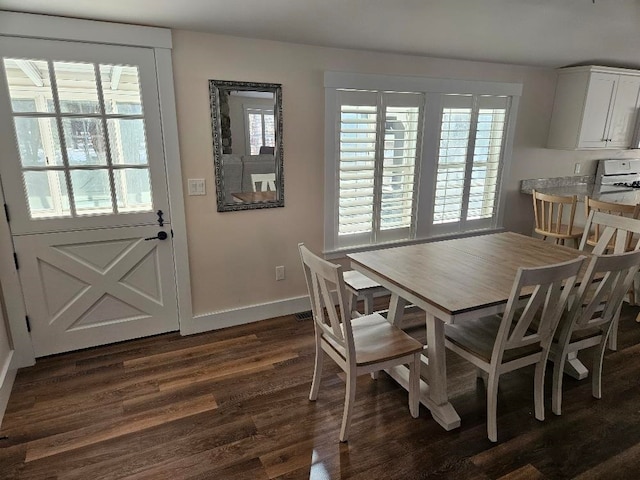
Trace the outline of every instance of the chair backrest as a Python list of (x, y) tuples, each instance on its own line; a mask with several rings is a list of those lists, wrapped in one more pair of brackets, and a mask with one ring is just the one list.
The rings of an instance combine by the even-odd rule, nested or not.
[[(594, 247), (592, 253), (599, 255), (606, 253), (622, 253), (626, 251), (640, 249), (640, 220), (606, 213), (593, 210), (589, 213), (579, 247), (580, 250), (584, 250), (591, 231), (595, 225), (599, 225), (599, 237), (598, 241)], [(612, 250), (614, 252), (606, 252)]]
[[(640, 215), (640, 204), (633, 205), (608, 202), (593, 199), (588, 196), (585, 196), (585, 202), (586, 217), (589, 217), (590, 212), (593, 210), (609, 214), (629, 217), (637, 220)], [(601, 225), (595, 222), (592, 234), (586, 240), (586, 244), (593, 246), (597, 244), (600, 237)], [(629, 234), (627, 237), (627, 241), (631, 241), (632, 236)], [(615, 234), (612, 241), (612, 247), (615, 242)]]
[[(535, 228), (537, 233), (545, 234), (546, 233), (558, 235), (571, 235), (573, 232), (573, 226), (577, 201), (577, 196), (561, 196), (544, 194), (533, 190), (532, 192), (535, 221)], [(565, 223), (563, 225), (563, 217), (567, 208), (569, 212)]]
[[(577, 275), (585, 260), (586, 256), (581, 256), (574, 260), (547, 266), (531, 268), (518, 268), (506, 309), (503, 316), (492, 354), (492, 363), (500, 364), (505, 350), (516, 349), (532, 345), (540, 345), (544, 350), (548, 349), (559, 320), (565, 308), (576, 281)], [(525, 307), (521, 309), (519, 304), (520, 298), (531, 292)], [(536, 326), (532, 323), (534, 319), (540, 319)]]
[(275, 173), (267, 173), (265, 174), (251, 174), (251, 181), (254, 192), (267, 191), (276, 191), (275, 182)]
[[(333, 340), (343, 350), (343, 354), (347, 359), (351, 358), (355, 359), (355, 355), (350, 355), (354, 350), (354, 343), (351, 326), (351, 313), (348, 307), (348, 298), (345, 292), (345, 288), (341, 266), (326, 261), (313, 253), (301, 242), (299, 248), (309, 294), (315, 326), (321, 335)], [(336, 291), (338, 303), (338, 312), (335, 305), (332, 291)]]
[(561, 328), (565, 329), (569, 328), (570, 331), (601, 326), (612, 321), (621, 306), (625, 296), (631, 285), (640, 265), (640, 250), (617, 254), (607, 255), (593, 255), (586, 272), (581, 280), (576, 297), (570, 305), (568, 319)]

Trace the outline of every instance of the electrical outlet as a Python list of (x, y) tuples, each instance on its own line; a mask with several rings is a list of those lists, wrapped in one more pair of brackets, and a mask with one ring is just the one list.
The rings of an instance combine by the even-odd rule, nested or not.
[(277, 281), (284, 280), (285, 278), (285, 267), (283, 266), (276, 266), (276, 279)]
[(574, 174), (579, 174), (581, 171), (581, 164), (579, 163), (575, 163), (574, 170)]

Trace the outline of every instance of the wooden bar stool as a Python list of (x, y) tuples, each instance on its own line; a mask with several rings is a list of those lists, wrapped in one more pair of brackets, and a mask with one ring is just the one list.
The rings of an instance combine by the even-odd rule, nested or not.
[(358, 298), (364, 298), (364, 314), (369, 315), (373, 313), (373, 299), (376, 294), (383, 294), (388, 292), (385, 288), (373, 280), (361, 273), (355, 270), (342, 272), (346, 289), (350, 293), (349, 304), (349, 308), (351, 312), (357, 311), (357, 302)]

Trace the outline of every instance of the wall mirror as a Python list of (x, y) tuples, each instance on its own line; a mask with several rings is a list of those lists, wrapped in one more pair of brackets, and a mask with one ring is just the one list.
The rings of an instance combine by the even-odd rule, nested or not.
[(217, 210), (221, 212), (284, 206), (283, 149), (282, 142), (282, 89), (281, 84), (209, 80), (217, 202)]

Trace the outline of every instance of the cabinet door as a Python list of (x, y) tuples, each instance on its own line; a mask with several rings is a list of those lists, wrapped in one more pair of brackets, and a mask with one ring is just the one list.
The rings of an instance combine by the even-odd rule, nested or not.
[(593, 73), (590, 80), (586, 99), (578, 148), (607, 148), (608, 120), (615, 95), (616, 84), (618, 79), (618, 75), (614, 74)]
[(608, 148), (628, 148), (631, 143), (636, 123), (636, 119), (639, 105), (640, 77), (621, 75), (619, 78), (614, 103), (610, 115), (608, 134), (609, 141), (607, 145)]

